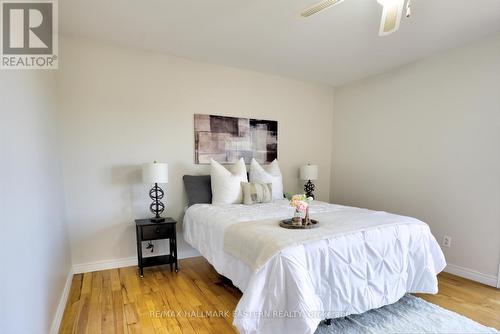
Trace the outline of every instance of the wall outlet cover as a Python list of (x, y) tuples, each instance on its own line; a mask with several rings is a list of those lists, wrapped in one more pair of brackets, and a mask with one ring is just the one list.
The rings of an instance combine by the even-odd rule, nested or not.
[(450, 248), (451, 246), (452, 239), (451, 236), (449, 236), (445, 235), (443, 238), (443, 243), (442, 243), (444, 247)]

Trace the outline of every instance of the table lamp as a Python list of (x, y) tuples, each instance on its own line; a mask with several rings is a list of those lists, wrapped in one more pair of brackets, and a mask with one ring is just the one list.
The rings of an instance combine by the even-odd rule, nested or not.
[(317, 180), (318, 176), (318, 166), (309, 164), (306, 165), (301, 167), (300, 168), (300, 179), (303, 180), (307, 180), (307, 182), (304, 186), (304, 190), (307, 197), (311, 197), (314, 199), (315, 197), (313, 191), (314, 193), (315, 185), (310, 181), (315, 180)]
[(143, 182), (149, 184), (154, 184), (153, 188), (149, 192), (149, 196), (153, 201), (150, 206), (150, 211), (156, 216), (150, 220), (153, 222), (164, 222), (166, 219), (161, 217), (161, 213), (163, 212), (165, 207), (161, 200), (164, 196), (164, 191), (157, 184), (164, 184), (168, 183), (168, 163), (160, 163), (156, 162), (150, 163), (144, 163), (142, 167), (142, 172)]

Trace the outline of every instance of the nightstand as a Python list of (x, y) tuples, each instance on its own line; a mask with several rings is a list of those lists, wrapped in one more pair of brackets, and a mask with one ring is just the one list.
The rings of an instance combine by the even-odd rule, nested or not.
[[(141, 219), (135, 220), (136, 226), (137, 253), (138, 259), (138, 265), (140, 272), (140, 278), (144, 276), (143, 271), (144, 267), (156, 266), (161, 265), (170, 264), (171, 271), (173, 271), (173, 265), (175, 265), (175, 272), (178, 272), (177, 250), (176, 235), (176, 226), (177, 222), (169, 217), (162, 222), (153, 222), (149, 219)], [(169, 255), (164, 255), (149, 257), (143, 257), (142, 252), (142, 242), (152, 240), (160, 240), (163, 239), (169, 239)]]

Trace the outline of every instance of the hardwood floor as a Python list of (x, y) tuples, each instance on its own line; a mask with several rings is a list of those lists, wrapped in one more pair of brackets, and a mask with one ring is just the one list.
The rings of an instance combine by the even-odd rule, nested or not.
[(459, 277), (446, 273), (439, 274), (439, 293), (435, 295), (416, 294), (420, 297), (430, 302), (470, 318), (484, 325), (500, 329), (500, 289), (498, 289)]
[[(232, 324), (232, 312), (242, 294), (234, 287), (217, 285), (218, 275), (205, 259), (199, 257), (180, 260), (181, 271), (177, 274), (171, 272), (167, 266), (146, 269), (144, 279), (138, 277), (136, 267), (130, 267), (75, 275), (59, 333), (87, 333), (91, 334), (108, 333), (187, 333), (195, 334), (204, 333), (237, 333)], [(426, 300), (466, 316), (488, 326), (500, 328), (500, 290), (444, 273), (439, 276), (440, 291), (438, 295), (418, 295)]]

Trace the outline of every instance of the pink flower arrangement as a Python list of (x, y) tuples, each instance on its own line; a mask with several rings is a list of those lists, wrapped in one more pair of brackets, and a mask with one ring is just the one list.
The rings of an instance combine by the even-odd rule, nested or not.
[(307, 196), (303, 194), (296, 194), (295, 196), (294, 194), (290, 200), (290, 205), (300, 212), (306, 212), (310, 202), (311, 202), (312, 198), (305, 197)]

